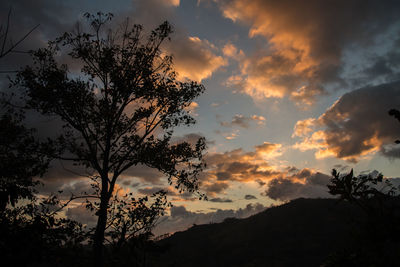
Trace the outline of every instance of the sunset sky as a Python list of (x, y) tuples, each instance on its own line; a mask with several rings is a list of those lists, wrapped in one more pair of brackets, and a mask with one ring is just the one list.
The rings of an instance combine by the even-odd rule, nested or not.
[[(174, 33), (163, 48), (165, 52), (173, 55), (175, 67), (181, 80), (190, 79), (203, 83), (207, 91), (191, 105), (191, 113), (198, 121), (194, 127), (176, 129), (175, 136), (191, 141), (203, 135), (208, 141), (207, 168), (201, 177), (201, 191), (207, 194), (209, 201), (200, 201), (188, 194), (180, 195), (167, 185), (163, 176), (156, 171), (140, 166), (130, 169), (118, 182), (123, 190), (141, 194), (151, 194), (160, 189), (168, 189), (172, 203), (171, 216), (164, 218), (156, 233), (171, 232), (184, 229), (193, 224), (217, 222), (227, 217), (246, 217), (267, 207), (300, 197), (328, 197), (326, 185), (333, 167), (344, 173), (353, 168), (356, 174), (379, 171), (389, 178), (399, 178), (400, 148), (393, 143), (400, 138), (400, 124), (387, 113), (392, 108), (400, 109), (400, 1), (338, 0), (334, 1), (312, 0), (180, 0), (123, 0), (105, 1), (1, 0), (0, 18), (4, 24), (8, 10), (12, 7), (11, 32), (16, 40), (35, 25), (41, 24), (20, 46), (19, 51), (46, 46), (47, 42), (72, 29), (85, 12), (112, 12), (116, 23), (124, 21), (128, 17), (131, 22), (144, 25), (146, 30), (151, 30), (167, 19), (174, 27)], [(41, 192), (48, 193), (62, 187), (67, 193), (90, 187), (88, 181), (65, 171), (60, 163), (55, 163), (43, 180), (47, 185)], [(7, 56), (0, 64), (0, 70), (17, 68), (30, 62), (25, 53)], [(66, 211), (67, 217), (92, 220), (81, 205), (76, 205)], [(38, 121), (36, 125), (39, 129), (43, 121)]]

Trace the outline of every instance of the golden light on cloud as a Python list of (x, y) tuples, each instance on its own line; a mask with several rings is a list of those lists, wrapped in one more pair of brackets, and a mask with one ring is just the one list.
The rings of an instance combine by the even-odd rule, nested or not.
[(197, 112), (196, 111), (199, 106), (197, 102), (193, 101), (190, 105), (185, 108), (185, 111), (194, 116), (198, 116)]
[(332, 156), (349, 161), (354, 162), (373, 154), (380, 152), (389, 157), (398, 157), (396, 153), (392, 150), (386, 150), (385, 146), (393, 143), (396, 138), (396, 126), (386, 111), (389, 107), (398, 105), (400, 91), (399, 82), (394, 82), (377, 86), (365, 87), (345, 94), (341, 97), (320, 116), (317, 118), (310, 118), (298, 121), (294, 127), (292, 137), (302, 139), (292, 147), (301, 151), (312, 150), (316, 150), (315, 157), (319, 159)]
[(180, 0), (163, 0), (165, 4), (166, 3), (167, 5), (171, 5), (176, 7), (180, 5)]
[[(264, 36), (268, 41), (270, 45), (269, 51), (264, 51), (265, 56), (258, 55), (252, 58), (237, 57), (237, 49), (231, 44), (227, 44), (224, 48), (224, 54), (235, 58), (240, 61), (241, 80), (236, 75), (228, 81), (231, 84), (241, 85), (243, 92), (259, 100), (265, 98), (281, 98), (288, 95), (294, 99), (307, 100), (303, 103), (312, 104), (310, 98), (319, 93), (319, 88), (315, 89), (309, 84), (305, 86), (315, 75), (315, 71), (320, 63), (318, 60), (311, 55), (311, 39), (312, 30), (300, 29), (280, 14), (275, 12), (274, 8), (260, 8), (258, 1), (241, 1), (237, 0), (223, 6), (223, 12), (224, 16), (234, 21), (244, 21), (250, 24), (249, 36), (254, 37), (258, 35)], [(284, 81), (290, 72), (291, 81)], [(311, 89), (312, 93), (304, 92)]]
[(269, 159), (277, 157), (282, 155), (283, 154), (282, 150), (282, 146), (281, 144), (277, 144), (266, 142), (265, 142), (261, 145), (259, 145), (255, 147), (256, 152), (257, 156), (258, 156), (264, 159)]
[[(392, 21), (381, 19), (387, 11), (374, 3), (365, 3), (359, 12), (354, 12), (347, 1), (323, 2), (315, 0), (292, 1), (284, 0), (280, 1), (268, 0), (213, 0), (220, 6), (223, 16), (235, 22), (249, 27), (248, 34), (249, 38), (260, 37), (265, 40), (265, 45), (257, 40), (257, 46), (255, 50), (241, 57), (233, 56), (239, 54), (238, 49), (230, 44), (225, 46), (225, 55), (236, 58), (239, 63), (238, 73), (234, 73), (228, 83), (239, 88), (241, 92), (249, 95), (257, 100), (287, 97), (293, 100), (296, 104), (304, 106), (313, 104), (317, 97), (325, 93), (331, 85), (341, 85), (343, 81), (342, 73), (344, 65), (349, 63), (351, 59), (343, 58), (348, 48), (357, 44), (363, 45), (376, 37), (377, 30), (372, 30), (376, 27), (384, 32)], [(393, 14), (389, 14), (392, 19)]]
[(172, 54), (174, 61), (174, 67), (178, 74), (178, 78), (182, 80), (187, 79), (194, 80), (200, 82), (205, 79), (211, 77), (214, 72), (228, 63), (222, 56), (215, 55), (218, 50), (213, 44), (206, 40), (202, 40), (197, 37), (185, 37), (175, 41), (173, 46), (168, 47), (168, 51)]
[(315, 125), (316, 119), (312, 118), (308, 118), (310, 119), (301, 120), (297, 122), (294, 128), (294, 133), (293, 131), (292, 137), (296, 137), (296, 136), (300, 137), (305, 136), (314, 130), (311, 128)]

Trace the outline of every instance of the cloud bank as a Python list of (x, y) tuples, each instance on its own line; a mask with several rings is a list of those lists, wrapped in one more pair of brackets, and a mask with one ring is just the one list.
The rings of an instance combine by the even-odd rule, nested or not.
[(316, 150), (315, 157), (320, 158), (331, 156), (352, 161), (358, 161), (360, 157), (380, 151), (384, 155), (388, 157), (400, 158), (399, 147), (394, 145), (394, 141), (398, 138), (400, 131), (400, 124), (392, 117), (388, 115), (388, 111), (393, 108), (400, 109), (400, 81), (390, 83), (366, 87), (347, 93), (341, 97), (324, 113), (318, 118), (310, 118), (297, 122), (294, 128), (293, 137), (301, 137), (302, 141), (296, 143), (294, 147), (303, 151), (312, 149)]
[(344, 85), (345, 83), (341, 76), (346, 49), (350, 48), (355, 49), (367, 47), (373, 45), (379, 35), (388, 32), (396, 23), (400, 9), (400, 4), (389, 0), (385, 1), (343, 0), (337, 1), (301, 0), (297, 1), (251, 0), (215, 0), (219, 5), (224, 16), (237, 23), (241, 23), (249, 26), (249, 37), (254, 38), (258, 36), (266, 39), (267, 43), (259, 48), (251, 55), (246, 55), (230, 43), (224, 48), (225, 54), (239, 61), (239, 70), (237, 74), (230, 77), (228, 84), (237, 86), (245, 93), (256, 99), (288, 97), (300, 104), (312, 104), (317, 96), (326, 93), (327, 85), (334, 84)]

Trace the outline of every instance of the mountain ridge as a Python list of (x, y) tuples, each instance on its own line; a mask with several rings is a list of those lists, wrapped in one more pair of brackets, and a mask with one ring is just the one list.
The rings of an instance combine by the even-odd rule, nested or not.
[(360, 210), (346, 202), (340, 202), (336, 199), (308, 199), (300, 198), (279, 206), (271, 207), (264, 211), (244, 219), (226, 218), (224, 222), (200, 225), (195, 225), (187, 230), (175, 233), (169, 237), (158, 242), (159, 245), (165, 248), (165, 252), (158, 257), (156, 266), (195, 266), (320, 266), (332, 253), (351, 247), (353, 240), (352, 235), (357, 235), (357, 223), (364, 219), (363, 214)]

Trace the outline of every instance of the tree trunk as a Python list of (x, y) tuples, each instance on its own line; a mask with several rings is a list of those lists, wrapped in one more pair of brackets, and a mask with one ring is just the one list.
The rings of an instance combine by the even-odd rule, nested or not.
[(94, 266), (98, 267), (99, 266), (104, 266), (104, 247), (103, 249), (104, 238), (107, 221), (107, 217), (108, 203), (110, 198), (108, 194), (108, 190), (107, 186), (103, 184), (102, 193), (101, 191), (100, 207), (98, 211), (98, 220), (94, 236), (93, 250), (94, 252)]

